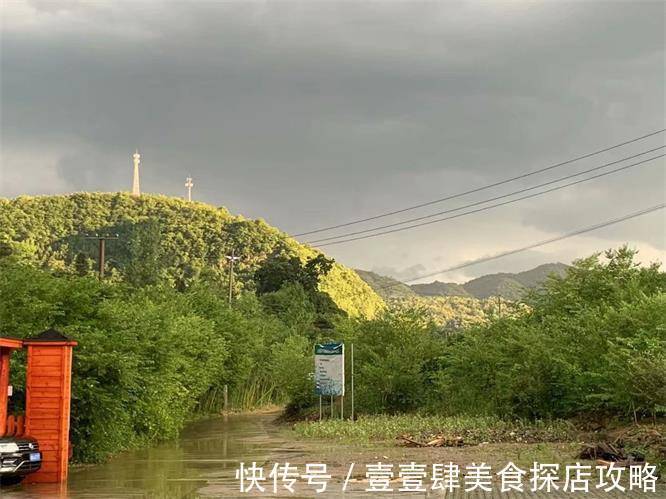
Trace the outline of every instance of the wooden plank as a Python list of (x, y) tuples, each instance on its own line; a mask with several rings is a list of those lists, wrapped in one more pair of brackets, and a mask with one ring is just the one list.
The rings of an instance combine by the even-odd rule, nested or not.
[(61, 408), (53, 405), (61, 402), (57, 399), (53, 398), (48, 398), (44, 399), (39, 399), (40, 401), (43, 400), (46, 402), (37, 407), (31, 407), (31, 417), (35, 415), (40, 414), (50, 413), (59, 415), (61, 411)]
[(33, 410), (40, 409), (60, 409), (60, 398), (39, 398), (30, 405)]
[(46, 442), (42, 440), (39, 440), (39, 446), (41, 452), (47, 453), (51, 451), (57, 450), (58, 448), (59, 442), (55, 439), (50, 439), (50, 442)]
[(45, 418), (43, 419), (37, 419), (31, 422), (31, 432), (33, 435), (36, 431), (43, 430), (48, 431), (52, 431), (54, 435), (59, 431), (60, 427), (58, 418)]
[(54, 435), (60, 428), (60, 420), (57, 418), (52, 418), (48, 419), (38, 419), (32, 422), (35, 424), (30, 426), (31, 429), (37, 431), (42, 430), (46, 430), (46, 431), (50, 430), (54, 432)]
[(56, 473), (58, 472), (60, 467), (59, 463), (53, 462), (43, 462), (42, 466), (40, 470), (41, 472), (46, 473)]
[(43, 367), (60, 368), (62, 364), (62, 360), (60, 356), (50, 355), (46, 356), (39, 356), (33, 359), (33, 366), (42, 368)]
[[(41, 366), (38, 371), (33, 371), (32, 375), (39, 376), (56, 376), (61, 377), (61, 367), (57, 365), (56, 366), (50, 365), (52, 366)], [(43, 357), (42, 360), (47, 359), (53, 359), (53, 357)]]
[(61, 379), (56, 377), (44, 376), (40, 376), (38, 377), (31, 377), (28, 384), (28, 388), (61, 388), (63, 384)]
[(59, 473), (57, 472), (45, 472), (41, 470), (37, 472), (27, 475), (27, 476), (24, 482), (27, 483), (59, 483), (58, 479)]
[[(38, 430), (33, 434), (30, 435), (35, 438), (36, 438), (41, 449), (43, 445), (49, 446), (57, 444), (59, 440), (55, 437), (47, 432), (43, 432), (42, 430)], [(37, 433), (41, 433), (37, 439)]]
[(59, 357), (60, 355), (60, 350), (58, 349), (43, 349), (45, 348), (38, 349), (34, 349), (34, 346), (33, 349), (32, 356), (33, 358), (48, 357)]
[(32, 358), (35, 359), (41, 357), (60, 357), (60, 350), (53, 348), (44, 348), (37, 350), (33, 349), (32, 354)]
[(52, 394), (57, 394), (60, 396), (62, 396), (61, 386), (32, 386), (32, 380), (28, 380), (26, 384), (26, 391), (31, 389), (35, 390), (38, 397), (41, 393), (46, 396), (52, 396)]
[(51, 409), (43, 410), (33, 410), (31, 413), (31, 419), (34, 420), (60, 418), (60, 412), (56, 410)]
[[(36, 432), (31, 433), (31, 437), (36, 439), (38, 442), (41, 450), (42, 445), (49, 446), (53, 445), (53, 443), (46, 443), (46, 441), (53, 442), (55, 439), (55, 434), (46, 432), (39, 434)], [(47, 452), (54, 449), (49, 448), (45, 448)]]
[[(31, 398), (35, 400), (42, 399), (48, 399), (52, 398), (61, 399), (62, 395), (61, 391), (56, 387), (41, 387), (35, 388), (28, 386), (27, 391)], [(26, 407), (29, 407), (26, 403)]]
[(57, 441), (58, 438), (51, 429), (38, 428), (30, 431), (30, 435), (39, 441), (40, 445), (42, 441)]

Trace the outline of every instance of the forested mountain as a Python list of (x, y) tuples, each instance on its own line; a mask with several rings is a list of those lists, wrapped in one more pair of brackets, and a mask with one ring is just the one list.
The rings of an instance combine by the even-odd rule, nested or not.
[(464, 288), (472, 295), (481, 299), (493, 296), (499, 296), (511, 300), (517, 300), (521, 298), (528, 289), (523, 285), (510, 274), (499, 273), (484, 276), (474, 279), (464, 284)]
[(514, 278), (524, 286), (530, 288), (537, 287), (544, 283), (544, 282), (549, 275), (554, 274), (564, 277), (569, 266), (561, 263), (547, 263), (536, 267), (533, 269), (514, 274)]
[(533, 269), (518, 273), (502, 273), (486, 275), (469, 281), (463, 285), (464, 289), (472, 295), (478, 298), (483, 299), (492, 296), (499, 296), (511, 300), (516, 300), (521, 298), (527, 290), (541, 286), (550, 274), (562, 276), (566, 273), (567, 265), (560, 263), (550, 263), (541, 265)]
[(472, 295), (463, 287), (465, 286), (455, 283), (450, 283), (438, 281), (433, 281), (435, 282), (420, 284), (415, 284), (410, 286), (418, 295), (426, 297), (429, 296), (449, 296), (472, 297)]
[[(187, 289), (193, 282), (203, 279), (225, 285), (229, 273), (225, 256), (233, 249), (240, 258), (236, 266), (236, 291), (254, 290), (253, 274), (269, 256), (278, 253), (306, 260), (315, 257), (318, 252), (297, 242), (261, 220), (249, 220), (239, 216), (232, 216), (226, 209), (159, 195), (145, 195), (133, 197), (126, 193), (77, 193), (69, 195), (29, 197), (24, 195), (14, 199), (0, 199), (0, 251), (48, 268), (85, 275), (94, 271), (97, 259), (97, 240), (85, 237), (95, 235), (117, 235), (118, 239), (106, 242), (106, 271), (109, 280), (125, 280), (138, 286), (165, 281), (178, 289)], [(320, 289), (328, 294), (339, 308), (353, 316), (371, 317), (384, 306), (382, 299), (352, 270), (336, 263), (321, 281)]]
[[(409, 287), (415, 294), (425, 297), (452, 296), (485, 299), (496, 295), (509, 300), (518, 300), (523, 297), (526, 291), (541, 286), (550, 274), (561, 276), (565, 274), (568, 266), (561, 263), (548, 263), (527, 271), (516, 273), (501, 273), (486, 275), (469, 281), (463, 284), (436, 281), (408, 286), (393, 279), (370, 272), (358, 271), (360, 276), (376, 291), (385, 298), (401, 298), (411, 296), (405, 288)], [(391, 283), (395, 285), (388, 289), (379, 289)]]
[(387, 276), (383, 276), (370, 271), (355, 269), (356, 273), (378, 294), (385, 299), (416, 297), (417, 293), (409, 286), (397, 280)]

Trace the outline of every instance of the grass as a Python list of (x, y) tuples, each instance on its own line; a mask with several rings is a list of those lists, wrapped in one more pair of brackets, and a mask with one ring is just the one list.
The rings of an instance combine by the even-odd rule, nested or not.
[(250, 380), (230, 393), (230, 406), (232, 410), (239, 411), (249, 411), (275, 404), (275, 394), (277, 386), (275, 383), (266, 383), (259, 380)]
[[(248, 412), (275, 405), (276, 384), (272, 383), (263, 383), (258, 380), (250, 380), (238, 387), (229, 389), (228, 395), (229, 409), (233, 411), (244, 412)], [(209, 389), (199, 401), (197, 412), (200, 414), (209, 414), (218, 413), (224, 409), (224, 389), (220, 385)]]
[(388, 415), (362, 416), (355, 422), (331, 419), (320, 422), (299, 422), (294, 427), (298, 435), (308, 438), (327, 439), (356, 443), (392, 440), (401, 435), (408, 434), (418, 440), (426, 440), (435, 435), (442, 434), (451, 437), (462, 437), (465, 444), (495, 443), (514, 442), (521, 443), (544, 442), (561, 442), (570, 441), (575, 438), (576, 430), (572, 424), (562, 420), (544, 421), (506, 420), (494, 417), (453, 416), (455, 417), (411, 415)]

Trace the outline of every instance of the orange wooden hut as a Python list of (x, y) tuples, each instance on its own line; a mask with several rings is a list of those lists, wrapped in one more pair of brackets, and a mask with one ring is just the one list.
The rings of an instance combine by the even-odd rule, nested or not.
[[(23, 340), (8, 338), (0, 338), (0, 436), (11, 435), (15, 436), (28, 435), (38, 440), (42, 454), (42, 466), (39, 471), (28, 476), (26, 482), (60, 483), (66, 480), (68, 473), (72, 351), (76, 343), (54, 329), (50, 329), (34, 337)], [(21, 348), (27, 348), (27, 363), (25, 416), (7, 415), (8, 392), (11, 352)]]

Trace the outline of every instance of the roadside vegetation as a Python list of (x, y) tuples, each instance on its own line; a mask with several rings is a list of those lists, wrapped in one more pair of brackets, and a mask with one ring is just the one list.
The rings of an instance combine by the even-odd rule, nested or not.
[[(318, 291), (320, 273), (332, 266), (332, 261), (317, 257), (302, 265), (297, 257), (273, 256), (266, 260), (265, 267), (273, 270), (256, 273), (259, 291), (242, 295), (229, 307), (226, 287), (214, 282), (201, 281), (183, 291), (161, 284), (137, 286), (124, 282), (101, 282), (95, 277), (38, 269), (10, 254), (0, 259), (0, 336), (27, 338), (53, 326), (78, 342), (73, 361), (71, 434), (76, 461), (97, 462), (116, 452), (176, 437), (185, 423), (198, 415), (221, 412), (223, 405), (224, 384), (228, 386), (231, 409), (244, 410), (296, 400), (309, 382), (308, 370), (297, 372), (291, 358), (303, 356), (328, 324), (327, 317), (346, 316), (325, 294)], [(11, 412), (22, 413), (25, 382), (25, 355), (20, 352), (13, 355), (11, 372), (14, 395), (11, 400)], [(288, 277), (297, 281), (283, 282)]]
[[(150, 195), (136, 200), (125, 195), (78, 195), (0, 201), (0, 335), (26, 338), (53, 326), (79, 342), (74, 355), (72, 429), (75, 459), (93, 463), (121, 450), (175, 437), (186, 422), (197, 415), (220, 412), (226, 384), (232, 409), (244, 410), (281, 403), (289, 418), (313, 417), (320, 402), (313, 392), (313, 346), (320, 342), (343, 341), (355, 351), (355, 408), (361, 419), (354, 424), (337, 421), (298, 424), (299, 434), (318, 438), (391, 439), (406, 433), (418, 440), (449, 430), (469, 442), (529, 438), (557, 441), (568, 436), (569, 421), (605, 428), (614, 423), (661, 423), (666, 413), (666, 274), (657, 266), (639, 267), (634, 252), (624, 247), (577, 261), (564, 276), (554, 276), (512, 309), (503, 306), (501, 315), (490, 308), (478, 317), (467, 301), (437, 305), (453, 316), (458, 305), (466, 319), (451, 327), (418, 304), (387, 308), (356, 274), (260, 222), (241, 220), (215, 208)], [(101, 283), (93, 272), (92, 250), (80, 235), (118, 228), (124, 242), (109, 252), (108, 278)], [(229, 306), (225, 255), (231, 247), (248, 256), (238, 267), (238, 280)], [(24, 357), (17, 353), (12, 361), (13, 411), (20, 413)], [(665, 448), (658, 424), (650, 439), (640, 441), (651, 449)]]
[[(511, 418), (546, 419), (584, 417), (599, 419), (618, 418), (637, 421), (662, 417), (666, 410), (666, 276), (656, 265), (641, 268), (634, 260), (635, 253), (625, 247), (576, 261), (565, 277), (553, 277), (526, 299), (526, 310), (513, 316), (497, 318), (449, 335), (417, 310), (393, 310), (373, 320), (348, 319), (337, 322), (336, 338), (355, 345), (356, 405), (360, 414), (419, 412), (448, 415), (484, 415)], [(302, 362), (312, 362), (309, 355)]]
[[(483, 433), (488, 421), (500, 421), (502, 425), (543, 423), (560, 429), (561, 420), (572, 421), (579, 429), (596, 428), (586, 436), (602, 439), (608, 428), (643, 423), (653, 428), (635, 439), (627, 439), (627, 446), (643, 448), (642, 454), (657, 462), (666, 462), (666, 440), (662, 432), (666, 406), (666, 276), (657, 265), (638, 267), (633, 250), (622, 248), (576, 261), (564, 277), (551, 277), (540, 291), (531, 293), (525, 300), (523, 312), (507, 317), (496, 318), (453, 334), (427, 320), (416, 310), (391, 311), (374, 320), (345, 320), (338, 328), (342, 340), (355, 345), (356, 407), (361, 417), (356, 423), (335, 421), (298, 424), (298, 434), (320, 438), (389, 439), (404, 433), (412, 435), (449, 430), (448, 435), (464, 436), (470, 428)], [(400, 416), (405, 413), (425, 416)]]

